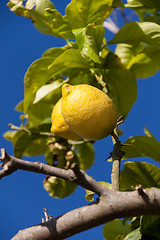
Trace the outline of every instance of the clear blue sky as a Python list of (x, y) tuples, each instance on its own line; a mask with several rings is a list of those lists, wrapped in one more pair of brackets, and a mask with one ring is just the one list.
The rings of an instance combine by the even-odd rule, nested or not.
[[(17, 103), (23, 99), (23, 77), (29, 66), (33, 61), (40, 57), (44, 51), (51, 47), (58, 47), (65, 44), (63, 40), (42, 34), (36, 30), (30, 20), (16, 15), (10, 11), (6, 5), (7, 1), (3, 0), (0, 4), (0, 51), (1, 55), (0, 59), (1, 79), (0, 104), (1, 113), (0, 122), (0, 148), (5, 148), (9, 155), (13, 155), (13, 147), (11, 143), (4, 139), (2, 135), (5, 131), (9, 130), (8, 123), (12, 123), (16, 125), (20, 125), (19, 113), (14, 110)], [(3, 178), (0, 182), (1, 195), (0, 196), (0, 210), (1, 216), (0, 223), (1, 227), (0, 234), (0, 239), (7, 240), (14, 236), (19, 230), (41, 222), (43, 215), (43, 208), (48, 208), (48, 213), (55, 217), (75, 208), (88, 204), (85, 199), (85, 190), (79, 187), (74, 194), (67, 198), (63, 199), (56, 199), (49, 197), (48, 192), (45, 191), (42, 183), (45, 176), (38, 174), (18, 171), (7, 177)], [(145, 134), (143, 130), (145, 125), (154, 135), (160, 142), (160, 128), (159, 121), (160, 117), (159, 104), (160, 74), (159, 73), (148, 79), (138, 80), (138, 98), (122, 128), (125, 134), (120, 138), (123, 142), (130, 136)], [(111, 163), (104, 161), (112, 150), (111, 140), (109, 137), (103, 140), (95, 142), (96, 153), (95, 164), (92, 168), (88, 170), (88, 174), (93, 176), (97, 180), (110, 181)], [(70, 240), (91, 239), (103, 239), (102, 234), (102, 228), (99, 227), (69, 238)], [(65, 5), (71, 1), (54, 0), (54, 3), (57, 9), (64, 15)], [(30, 159), (34, 161), (43, 161), (43, 156)], [(150, 159), (143, 159), (139, 159), (145, 161), (150, 161)]]

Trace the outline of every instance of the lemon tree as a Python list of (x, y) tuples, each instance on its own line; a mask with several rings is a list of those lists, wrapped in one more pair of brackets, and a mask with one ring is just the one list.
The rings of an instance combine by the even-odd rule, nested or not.
[[(68, 196), (76, 190), (77, 184), (71, 182), (82, 174), (83, 176), (79, 185), (83, 186), (85, 179), (84, 171), (93, 166), (95, 157), (94, 146), (95, 141), (111, 136), (113, 140), (113, 148), (110, 152), (110, 164), (113, 165), (111, 177), (112, 187), (115, 180), (120, 183), (120, 191), (131, 191), (140, 185), (146, 188), (160, 188), (160, 170), (155, 164), (127, 160), (142, 157), (151, 158), (160, 163), (160, 143), (146, 127), (145, 135), (129, 137), (123, 144), (119, 139), (120, 129), (117, 129), (121, 119), (125, 122), (137, 99), (137, 79), (143, 79), (154, 75), (160, 68), (160, 5), (158, 0), (149, 1), (145, 0), (129, 0), (125, 3), (120, 0), (72, 0), (66, 7), (66, 11), (64, 16), (54, 7), (54, 1), (47, 0), (31, 1), (33, 0), (21, 1), (8, 1), (8, 6), (13, 13), (31, 19), (36, 29), (42, 33), (51, 35), (64, 40), (65, 46), (51, 48), (45, 51), (41, 57), (32, 63), (26, 72), (24, 79), (24, 99), (16, 105), (16, 110), (20, 112), (21, 126), (11, 125), (12, 130), (5, 132), (4, 137), (13, 143), (15, 157), (32, 156), (44, 155), (47, 167), (53, 166), (69, 174), (69, 181), (65, 175), (48, 176), (43, 183), (50, 196), (57, 198), (63, 198)], [(126, 214), (122, 215), (121, 219), (108, 219), (113, 221), (103, 227), (103, 235), (106, 240), (123, 239), (123, 240), (148, 239), (158, 240), (160, 235), (159, 228), (160, 216), (140, 216), (137, 212), (126, 219)], [(117, 28), (110, 19), (115, 9), (120, 9), (125, 12), (134, 11), (136, 18), (125, 23), (117, 32)], [(125, 160), (124, 166), (122, 160), (122, 170), (119, 177), (121, 159)], [(108, 28), (114, 32), (114, 36), (110, 36)], [(75, 166), (79, 166), (83, 171), (79, 173)], [(101, 185), (110, 186), (107, 182)], [(93, 200), (94, 192), (90, 191)], [(68, 237), (67, 233), (63, 238)]]

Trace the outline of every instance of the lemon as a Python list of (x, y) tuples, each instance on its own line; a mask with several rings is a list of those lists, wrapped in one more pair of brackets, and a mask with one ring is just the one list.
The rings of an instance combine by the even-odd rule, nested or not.
[(111, 134), (113, 130), (116, 125), (117, 119), (117, 114), (115, 106), (111, 99), (103, 92), (97, 88), (90, 85), (85, 84), (75, 85), (73, 86), (65, 83), (62, 87), (62, 104), (61, 106), (62, 114), (68, 126), (78, 135), (84, 138), (91, 140), (98, 140), (104, 138), (110, 134)]
[(51, 132), (52, 132), (56, 135), (64, 138), (74, 140), (78, 140), (82, 138), (78, 136), (69, 128), (69, 127), (66, 123), (62, 115), (61, 111), (61, 107), (62, 97), (55, 105), (52, 112), (52, 117), (51, 115), (52, 121)]

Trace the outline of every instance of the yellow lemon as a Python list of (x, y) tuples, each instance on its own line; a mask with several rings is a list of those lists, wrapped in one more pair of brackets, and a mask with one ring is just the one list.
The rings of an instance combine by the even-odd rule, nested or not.
[(86, 84), (75, 85), (73, 86), (65, 83), (62, 87), (62, 103), (61, 107), (63, 116), (68, 126), (78, 135), (84, 138), (91, 140), (98, 140), (104, 138), (110, 134), (116, 125), (117, 119), (117, 114), (115, 106), (111, 99), (103, 92), (97, 88)]
[(62, 115), (61, 111), (61, 107), (62, 97), (55, 105), (52, 112), (52, 117), (51, 115), (52, 121), (51, 132), (52, 132), (56, 135), (67, 139), (76, 140), (81, 139), (81, 137), (76, 135), (69, 127), (66, 123)]

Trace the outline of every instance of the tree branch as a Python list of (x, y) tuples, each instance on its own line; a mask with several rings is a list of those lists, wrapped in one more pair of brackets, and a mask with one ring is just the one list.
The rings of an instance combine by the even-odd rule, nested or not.
[(111, 179), (112, 185), (112, 189), (116, 191), (119, 191), (120, 189), (120, 163), (122, 158), (124, 154), (122, 150), (121, 149), (122, 145), (120, 141), (119, 140), (117, 132), (117, 127), (116, 127), (113, 132), (112, 134), (112, 138), (113, 144), (114, 145), (113, 150), (111, 154), (112, 160), (113, 160), (112, 167)]
[(141, 191), (126, 192), (114, 191), (114, 194), (101, 197), (94, 203), (87, 206), (76, 209), (69, 212), (61, 216), (44, 223), (39, 224), (23, 230), (18, 233), (12, 240), (30, 240), (28, 239), (37, 240), (58, 240), (67, 238), (81, 232), (92, 228), (100, 225), (117, 218), (127, 217), (131, 216), (150, 215), (160, 215), (160, 189), (153, 188)]
[(92, 191), (99, 195), (99, 196), (105, 193), (109, 193), (112, 191), (97, 182), (92, 178), (85, 173), (84, 171), (80, 170), (76, 164), (73, 164), (72, 169), (68, 169), (68, 170), (52, 166), (38, 162), (34, 162), (22, 160), (12, 156), (10, 156), (6, 153), (4, 149), (1, 149), (1, 157), (0, 159), (3, 163), (3, 168), (0, 172), (0, 179), (6, 176), (11, 174), (17, 170), (19, 169), (22, 170), (34, 172), (48, 175), (58, 177), (76, 184), (82, 186), (82, 187)]
[(131, 216), (150, 215), (160, 215), (160, 189), (153, 188), (146, 190), (141, 187), (143, 186), (137, 186), (136, 191), (130, 192), (123, 192), (110, 190), (96, 182), (93, 178), (89, 177), (84, 171), (80, 170), (76, 164), (73, 164), (71, 169), (66, 170), (44, 164), (37, 162), (32, 162), (26, 161), (10, 156), (6, 153), (4, 149), (1, 149), (1, 159), (3, 163), (3, 168), (0, 172), (0, 178), (8, 175), (19, 169), (45, 174), (58, 177), (77, 184), (90, 190), (96, 193), (100, 196), (97, 201), (87, 206), (73, 210), (63, 215), (49, 221), (31, 227), (23, 230), (18, 233), (12, 240), (23, 240), (27, 239), (38, 240), (47, 240), (52, 239), (57, 240), (66, 238), (78, 233), (92, 228), (100, 225), (117, 218), (127, 217)]

